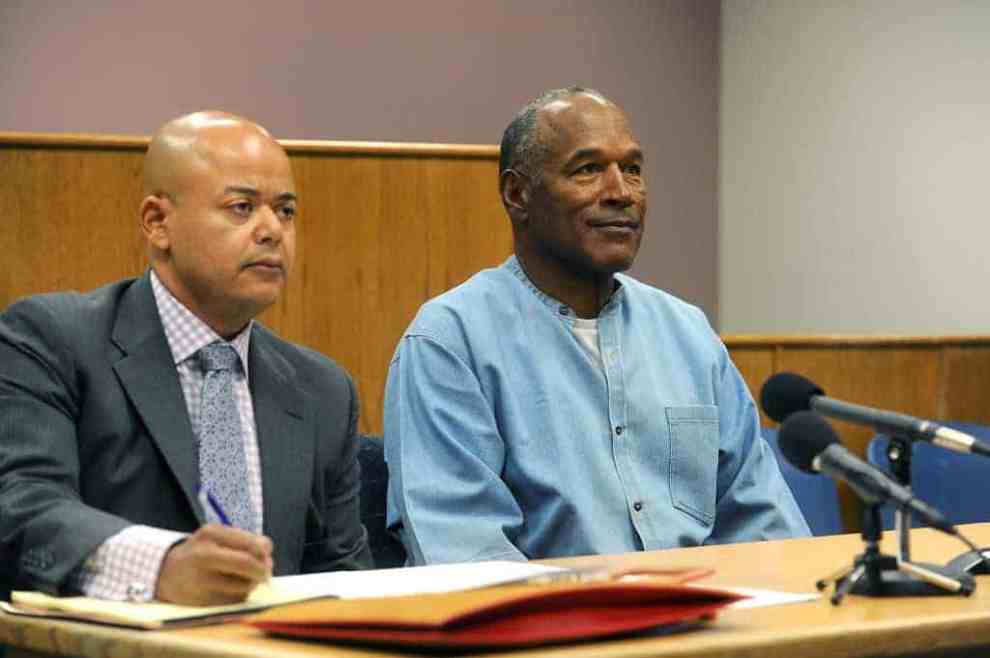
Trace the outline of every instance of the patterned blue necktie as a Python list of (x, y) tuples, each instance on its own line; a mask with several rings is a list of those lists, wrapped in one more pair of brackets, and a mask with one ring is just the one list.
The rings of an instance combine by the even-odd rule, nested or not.
[(250, 531), (254, 530), (256, 516), (250, 498), (247, 483), (248, 477), (241, 424), (233, 389), (234, 374), (239, 364), (239, 356), (232, 346), (226, 343), (217, 342), (204, 347), (198, 352), (204, 373), (199, 424), (199, 462), (200, 486), (211, 494), (226, 513), (231, 525)]

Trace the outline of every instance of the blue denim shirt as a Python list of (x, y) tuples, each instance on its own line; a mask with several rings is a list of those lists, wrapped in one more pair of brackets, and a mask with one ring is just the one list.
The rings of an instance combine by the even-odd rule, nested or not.
[(390, 366), (385, 397), (385, 449), (390, 472), (387, 524), (399, 533), (413, 564), (612, 553), (809, 535), (808, 527), (783, 479), (771, 449), (762, 438), (754, 402), (726, 350), (700, 310), (627, 276), (616, 275), (620, 285), (598, 316), (599, 343), (604, 369), (598, 365), (572, 332), (575, 311), (536, 289), (513, 256), (500, 267), (480, 272), (465, 283), (425, 304), (399, 343)]

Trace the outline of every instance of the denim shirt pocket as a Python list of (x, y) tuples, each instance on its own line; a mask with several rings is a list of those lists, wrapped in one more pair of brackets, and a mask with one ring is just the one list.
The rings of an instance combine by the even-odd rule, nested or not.
[(719, 443), (719, 427), (717, 406), (712, 405), (670, 406), (665, 408), (670, 440), (670, 491), (674, 507), (709, 527), (714, 522), (717, 484), (717, 474)]

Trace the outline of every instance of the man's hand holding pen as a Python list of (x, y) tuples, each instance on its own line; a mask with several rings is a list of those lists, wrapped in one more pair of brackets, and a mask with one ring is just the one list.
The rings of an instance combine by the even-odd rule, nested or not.
[(272, 553), (273, 547), (270, 538), (230, 526), (223, 511), (205, 491), (200, 497), (209, 522), (183, 541), (171, 547), (165, 557), (158, 580), (156, 595), (157, 600), (189, 605), (212, 605), (242, 602), (257, 585), (271, 578), (273, 567)]

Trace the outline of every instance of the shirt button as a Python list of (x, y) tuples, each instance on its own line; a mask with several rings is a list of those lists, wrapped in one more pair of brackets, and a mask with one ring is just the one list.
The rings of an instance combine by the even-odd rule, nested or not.
[(643, 506), (642, 502), (638, 501), (634, 503), (633, 507), (636, 512), (640, 512), (642, 510)]
[(560, 306), (559, 306), (558, 310), (561, 315), (565, 315), (565, 316), (569, 314), (569, 309), (566, 305), (562, 305)]
[(616, 426), (615, 429), (615, 434), (618, 436), (622, 434), (623, 432), (623, 427), (621, 426)]

